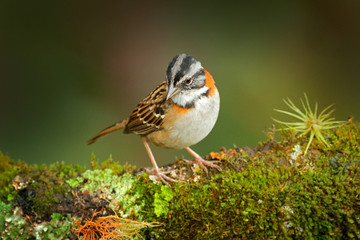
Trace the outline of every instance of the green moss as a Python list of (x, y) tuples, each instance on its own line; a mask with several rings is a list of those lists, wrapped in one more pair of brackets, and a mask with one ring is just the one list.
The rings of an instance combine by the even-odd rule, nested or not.
[(6, 228), (6, 221), (5, 221), (8, 215), (10, 215), (11, 211), (11, 205), (0, 201), (0, 232), (3, 232)]
[(72, 220), (70, 214), (64, 218), (61, 214), (53, 213), (51, 221), (33, 225), (29, 219), (22, 216), (23, 214), (21, 208), (15, 208), (12, 212), (11, 206), (4, 203), (0, 201), (0, 227), (1, 233), (0, 235), (1, 239), (40, 239), (47, 239), (51, 240), (60, 239), (69, 239), (69, 237), (73, 237), (72, 232), (71, 234)]
[(14, 161), (0, 152), (0, 201), (11, 202), (16, 206), (22, 207), (26, 215), (36, 215), (49, 219), (51, 215), (59, 206), (58, 204), (69, 196), (71, 190), (67, 184), (64, 184), (66, 179), (76, 176), (82, 171), (81, 167), (77, 165), (73, 166), (67, 165), (63, 162), (59, 163), (59, 162), (46, 166), (45, 165), (39, 166), (35, 165), (31, 166), (19, 161)]
[(54, 213), (53, 212), (51, 221), (49, 222), (37, 225), (32, 232), (36, 239), (47, 239), (51, 240), (66, 239), (70, 239), (67, 237), (71, 236), (71, 232), (73, 224), (73, 221), (69, 213), (66, 217), (65, 217), (60, 214), (56, 213)]
[(5, 229), (2, 231), (0, 236), (4, 239), (31, 239), (31, 233), (32, 229), (29, 222), (24, 218), (22, 218), (22, 212), (20, 208), (15, 208), (14, 212), (9, 212), (5, 213), (4, 217), (5, 223)]
[(331, 143), (331, 147), (330, 152), (338, 152), (352, 156), (360, 156), (360, 149), (359, 145), (360, 141), (360, 124), (355, 122), (350, 118), (348, 122), (348, 124), (345, 124), (341, 127), (333, 129), (328, 132), (328, 139), (329, 139)]
[(154, 212), (157, 217), (163, 216), (168, 214), (169, 210), (170, 201), (173, 199), (173, 193), (171, 189), (168, 186), (164, 185), (162, 186), (161, 187), (161, 192), (156, 192), (154, 196), (154, 200), (153, 204), (154, 208)]
[(123, 165), (122, 165), (117, 161), (113, 161), (112, 156), (111, 154), (108, 159), (102, 162), (97, 159), (94, 153), (92, 153), (92, 157), (91, 163), (92, 169), (98, 169), (102, 170), (107, 169), (111, 169), (113, 174), (116, 175), (121, 175), (127, 173), (127, 174), (131, 174), (133, 170), (135, 170), (136, 167), (126, 163)]
[(49, 165), (48, 167), (44, 165), (40, 166), (32, 166), (24, 167), (19, 173), (19, 177), (29, 184), (23, 189), (27, 192), (18, 195), (17, 199), (20, 205), (23, 203), (28, 206), (27, 214), (34, 214), (41, 215), (47, 219), (49, 219), (53, 212), (57, 212), (59, 208), (59, 204), (72, 195), (70, 187), (66, 184), (64, 184), (67, 179), (79, 174), (82, 170), (80, 166), (68, 166), (62, 162)]
[(8, 202), (13, 200), (17, 193), (12, 185), (12, 181), (14, 177), (18, 174), (20, 168), (24, 166), (25, 164), (20, 162), (20, 161), (16, 162), (16, 161), (10, 159), (10, 157), (5, 155), (1, 152), (0, 153), (0, 201), (6, 201)]
[[(143, 229), (141, 233), (145, 238), (162, 239), (347, 239), (360, 239), (360, 124), (351, 121), (335, 129), (321, 132), (330, 146), (326, 149), (315, 139), (309, 146), (306, 157), (301, 149), (305, 149), (309, 141), (305, 136), (299, 137), (291, 131), (283, 131), (279, 142), (275, 141), (272, 133), (268, 140), (253, 148), (222, 149), (219, 153), (212, 153), (208, 158), (213, 158), (221, 161), (222, 172), (209, 168), (209, 174), (191, 169), (190, 165), (178, 162), (171, 166), (171, 170), (177, 175), (185, 176), (189, 184), (175, 184), (170, 188), (160, 183), (155, 183), (142, 171), (134, 172), (134, 167), (127, 165), (122, 166), (110, 158), (102, 163), (93, 156), (91, 169), (86, 170), (77, 166), (69, 166), (59, 162), (49, 166), (31, 166), (10, 160), (2, 155), (0, 160), (9, 163), (7, 168), (3, 168), (4, 186), (10, 187), (10, 191), (3, 191), (2, 199), (7, 200), (9, 195), (14, 197), (11, 205), (0, 202), (0, 228), (6, 236), (40, 237), (51, 239), (69, 231), (71, 220), (66, 211), (78, 214), (78, 219), (89, 219), (97, 212), (97, 217), (112, 215), (144, 222), (160, 222), (164, 224), (160, 227)], [(22, 212), (32, 218), (32, 222), (41, 221), (37, 229), (22, 215)]]
[[(307, 139), (296, 138), (291, 134), (283, 136), (281, 144), (270, 140), (259, 145), (260, 147), (229, 150), (223, 149), (218, 155), (223, 163), (224, 171), (209, 177), (203, 176), (199, 182), (188, 184), (177, 184), (173, 186), (173, 198), (169, 203), (167, 214), (155, 215), (154, 209), (147, 211), (145, 219), (160, 221), (165, 223), (165, 227), (152, 229), (153, 234), (161, 239), (270, 239), (275, 237), (279, 239), (358, 239), (360, 235), (360, 190), (359, 125), (350, 123), (337, 129), (324, 132), (324, 136), (330, 140), (330, 148), (325, 151), (318, 149), (316, 140), (311, 146), (305, 158), (299, 146), (307, 145)], [(153, 195), (149, 186), (149, 195)]]
[[(340, 173), (336, 174), (332, 170), (328, 171), (314, 171), (309, 169), (300, 175), (295, 175), (287, 196), (287, 205), (292, 209), (292, 213), (288, 220), (288, 224), (287, 231), (293, 236), (309, 239), (318, 236), (323, 236), (324, 239), (331, 239), (334, 237), (344, 239), (354, 236), (358, 230), (355, 224), (356, 219), (359, 219), (360, 212), (355, 210), (360, 206), (359, 197), (358, 179), (356, 185), (348, 181), (352, 178), (347, 174)], [(353, 169), (356, 173), (359, 174), (358, 169)]]

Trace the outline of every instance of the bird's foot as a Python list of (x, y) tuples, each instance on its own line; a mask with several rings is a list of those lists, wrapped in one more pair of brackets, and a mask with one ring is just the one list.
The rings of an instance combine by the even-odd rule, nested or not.
[(204, 169), (205, 172), (208, 173), (208, 170), (206, 166), (210, 167), (215, 168), (218, 170), (221, 170), (220, 166), (216, 165), (217, 164), (221, 162), (219, 161), (212, 161), (204, 160), (203, 158), (199, 157), (195, 157), (195, 161), (192, 161), (184, 159), (185, 162), (191, 164), (197, 164), (200, 168)]
[(162, 171), (158, 168), (153, 168), (155, 169), (145, 169), (146, 173), (150, 175), (154, 175), (158, 178), (165, 184), (170, 187), (172, 186), (167, 182), (167, 181), (179, 183), (187, 183), (184, 181), (178, 180), (168, 177), (166, 174), (170, 173), (172, 171)]

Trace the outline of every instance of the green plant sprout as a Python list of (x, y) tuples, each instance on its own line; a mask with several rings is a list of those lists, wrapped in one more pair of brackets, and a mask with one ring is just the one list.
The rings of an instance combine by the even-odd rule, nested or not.
[(300, 136), (306, 135), (310, 135), (308, 143), (305, 150), (304, 154), (305, 156), (310, 145), (314, 138), (316, 138), (322, 144), (326, 147), (329, 147), (329, 143), (325, 139), (322, 133), (325, 130), (331, 129), (339, 126), (345, 122), (343, 121), (335, 121), (335, 118), (331, 115), (336, 109), (330, 109), (334, 104), (329, 105), (318, 114), (318, 105), (319, 104), (315, 103), (315, 108), (313, 112), (311, 108), (306, 94), (304, 92), (305, 102), (300, 98), (301, 103), (303, 108), (303, 111), (299, 108), (288, 98), (283, 100), (284, 102), (293, 112), (286, 111), (277, 109), (273, 109), (276, 111), (293, 117), (301, 121), (296, 122), (286, 122), (277, 120), (273, 118), (274, 121), (284, 125), (286, 130), (292, 129), (301, 134)]

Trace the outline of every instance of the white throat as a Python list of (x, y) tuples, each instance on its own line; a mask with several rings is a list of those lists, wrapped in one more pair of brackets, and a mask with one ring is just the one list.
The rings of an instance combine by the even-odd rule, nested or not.
[(209, 89), (209, 88), (205, 86), (203, 87), (198, 89), (184, 90), (172, 97), (172, 99), (178, 106), (183, 107), (189, 107), (194, 105), (196, 99), (198, 99), (202, 97), (206, 97), (204, 95)]

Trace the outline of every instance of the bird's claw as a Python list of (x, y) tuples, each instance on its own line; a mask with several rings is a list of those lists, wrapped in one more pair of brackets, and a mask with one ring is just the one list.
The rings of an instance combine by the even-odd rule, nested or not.
[(188, 160), (184, 159), (185, 162), (189, 164), (197, 164), (200, 168), (204, 169), (205, 172), (208, 173), (208, 168), (207, 170), (206, 166), (210, 167), (215, 168), (218, 170), (221, 170), (220, 166), (216, 165), (216, 164), (221, 162), (219, 161), (212, 161), (204, 160), (204, 159), (200, 157), (201, 158), (195, 158), (195, 160), (193, 161)]
[(161, 171), (161, 170), (157, 168), (158, 169), (145, 169), (146, 173), (150, 175), (154, 175), (158, 178), (165, 184), (170, 187), (172, 186), (167, 182), (167, 181), (179, 183), (187, 183), (184, 181), (178, 180), (168, 177), (166, 174), (170, 173), (172, 171)]

